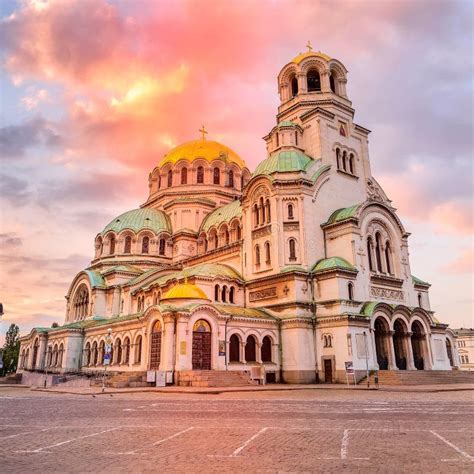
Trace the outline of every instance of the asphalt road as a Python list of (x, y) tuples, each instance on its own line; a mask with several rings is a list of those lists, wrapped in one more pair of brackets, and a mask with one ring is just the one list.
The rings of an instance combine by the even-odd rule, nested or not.
[(146, 393), (97, 396), (64, 395), (36, 392), (21, 388), (0, 388), (0, 472), (142, 472), (146, 471), (213, 472), (269, 471), (354, 472), (474, 472), (474, 392), (413, 393), (319, 390), (314, 391), (229, 393), (216, 395)]

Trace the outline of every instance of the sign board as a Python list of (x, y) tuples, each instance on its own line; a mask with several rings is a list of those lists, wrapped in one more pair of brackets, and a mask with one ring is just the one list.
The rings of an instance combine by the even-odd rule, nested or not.
[(226, 354), (226, 341), (219, 340), (219, 356), (225, 356)]
[(345, 368), (346, 374), (350, 374), (350, 375), (354, 374), (354, 370), (353, 363), (352, 361), (346, 361), (345, 364)]
[(112, 346), (110, 344), (106, 344), (105, 347), (105, 352), (106, 354), (110, 354), (112, 349)]
[(186, 341), (181, 341), (180, 344), (180, 355), (186, 355)]
[(164, 371), (156, 371), (156, 386), (158, 387), (162, 387), (166, 386), (166, 372)]
[(148, 370), (147, 373), (146, 378), (146, 382), (155, 382), (156, 380), (156, 371), (154, 370)]
[(104, 355), (104, 365), (110, 365), (111, 358), (111, 354), (106, 352)]

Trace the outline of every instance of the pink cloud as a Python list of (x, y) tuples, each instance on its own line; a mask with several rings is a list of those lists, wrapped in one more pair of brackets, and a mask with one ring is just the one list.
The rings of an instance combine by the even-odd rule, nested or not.
[(444, 272), (451, 274), (468, 274), (474, 272), (474, 248), (466, 249), (461, 252), (459, 256), (444, 266), (441, 270)]

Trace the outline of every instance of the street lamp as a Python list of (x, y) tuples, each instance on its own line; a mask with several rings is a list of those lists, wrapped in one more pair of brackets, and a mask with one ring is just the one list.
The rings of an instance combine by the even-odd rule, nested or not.
[(108, 328), (107, 333), (105, 340), (104, 352), (103, 356), (104, 370), (102, 380), (102, 393), (106, 392), (105, 391), (105, 382), (107, 365), (110, 363), (110, 358), (112, 339), (111, 334), (112, 336), (112, 328)]
[(367, 381), (367, 388), (370, 388), (369, 366), (368, 361), (368, 355), (367, 336), (366, 331), (363, 331), (365, 346), (365, 355), (366, 363)]

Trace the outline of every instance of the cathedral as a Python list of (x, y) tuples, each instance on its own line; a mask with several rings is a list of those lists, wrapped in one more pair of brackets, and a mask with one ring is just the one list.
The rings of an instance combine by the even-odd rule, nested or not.
[(267, 157), (251, 172), (238, 154), (224, 144), (211, 140), (203, 126), (199, 138), (171, 149), (148, 175), (148, 198), (138, 207), (116, 217), (95, 236), (93, 258), (89, 266), (76, 275), (67, 291), (65, 324), (51, 328), (37, 327), (21, 339), (19, 371), (95, 374), (106, 370), (117, 374), (162, 371), (168, 383), (181, 384), (192, 371), (248, 372), (253, 367), (263, 368), (268, 382), (307, 383), (346, 382), (346, 367), (352, 367), (358, 380), (369, 370), (449, 370), (458, 366), (453, 332), (435, 317), (429, 302), (429, 284), (411, 273), (407, 232), (391, 201), (371, 173), (368, 145), (369, 130), (353, 121), (355, 112), (346, 90), (347, 70), (341, 62), (309, 47), (283, 67), (278, 76), (279, 105), (274, 126), (265, 137)]

